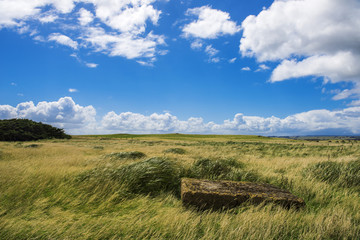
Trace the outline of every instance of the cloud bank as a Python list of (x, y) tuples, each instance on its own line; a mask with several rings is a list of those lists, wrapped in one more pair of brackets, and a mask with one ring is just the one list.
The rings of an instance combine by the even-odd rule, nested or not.
[(36, 105), (32, 102), (24, 102), (19, 104), (15, 107), (7, 105), (0, 105), (0, 119), (21, 118), (26, 118), (51, 124), (55, 126), (63, 128), (70, 134), (124, 133), (186, 133), (209, 134), (250, 134), (273, 135), (301, 135), (322, 134), (347, 135), (360, 134), (360, 107), (351, 107), (340, 110), (336, 110), (332, 111), (323, 109), (310, 111), (296, 114), (283, 118), (273, 117), (247, 116), (240, 113), (236, 114), (232, 119), (226, 119), (222, 123), (206, 122), (200, 117), (192, 117), (186, 120), (181, 120), (177, 117), (169, 113), (154, 113), (150, 115), (129, 112), (117, 113), (110, 111), (98, 121), (96, 121), (96, 112), (93, 106), (81, 106), (75, 103), (71, 97), (65, 97), (53, 102), (40, 102)]
[(311, 76), (324, 77), (327, 82), (336, 83), (342, 81), (354, 83), (353, 97), (360, 97), (360, 51), (360, 34), (358, 30), (360, 22), (360, 2), (356, 0), (314, 0), (278, 0), (273, 3), (269, 9), (265, 9), (256, 16), (248, 16), (242, 23), (243, 36), (240, 42), (240, 51), (243, 56), (254, 57), (260, 62), (272, 61), (281, 63), (273, 70), (270, 81), (277, 82), (295, 78)]

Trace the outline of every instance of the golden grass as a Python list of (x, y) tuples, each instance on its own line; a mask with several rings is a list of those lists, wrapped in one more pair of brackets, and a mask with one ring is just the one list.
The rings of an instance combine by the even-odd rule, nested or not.
[[(50, 140), (19, 144), (15, 143), (0, 142), (0, 239), (360, 239), (360, 196), (357, 188), (341, 188), (334, 184), (322, 182), (304, 174), (304, 169), (313, 164), (325, 161), (349, 162), (360, 158), (360, 143), (312, 142), (278, 139), (270, 139), (257, 137), (215, 136), (204, 138), (200, 136), (175, 136), (147, 135), (134, 138), (94, 137), (76, 137), (71, 140)], [(200, 158), (225, 159), (235, 159), (245, 164), (247, 170), (255, 171), (261, 176), (261, 180), (286, 188), (306, 201), (307, 207), (302, 210), (287, 210), (276, 205), (254, 206), (246, 204), (237, 208), (225, 211), (200, 211), (184, 207), (178, 197), (170, 193), (163, 193), (154, 197), (139, 195), (127, 196), (122, 184), (113, 180), (107, 180), (77, 183), (76, 180), (79, 175), (94, 168), (115, 168), (141, 160), (123, 160), (115, 161), (105, 157), (109, 153), (140, 151), (151, 157), (166, 157), (188, 167)], [(183, 148), (186, 154), (179, 154), (163, 152), (170, 148)], [(39, 147), (27, 148), (23, 146), (37, 143)]]

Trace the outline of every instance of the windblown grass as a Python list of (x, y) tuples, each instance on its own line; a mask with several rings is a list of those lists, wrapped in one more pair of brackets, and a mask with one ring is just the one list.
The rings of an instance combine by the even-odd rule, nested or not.
[[(360, 202), (358, 181), (359, 173), (360, 144), (356, 142), (339, 143), (326, 141), (312, 142), (264, 138), (253, 136), (179, 136), (175, 134), (170, 136), (140, 136), (133, 140), (131, 135), (122, 138), (108, 137), (75, 137), (71, 140), (51, 140), (29, 143), (42, 145), (38, 148), (17, 147), (17, 143), (0, 142), (0, 239), (219, 239), (360, 239)], [(179, 179), (183, 176), (206, 178), (255, 181), (268, 182), (289, 190), (306, 201), (306, 208), (297, 211), (289, 210), (273, 205), (260, 206), (244, 205), (224, 212), (200, 211), (183, 207), (177, 193)], [(131, 159), (125, 158), (118, 161), (105, 156), (112, 153), (134, 152), (140, 151), (148, 157)], [(166, 154), (164, 159), (164, 150), (180, 147), (186, 151), (186, 154)], [(97, 146), (107, 146), (102, 149), (94, 148)]]
[(335, 183), (341, 187), (360, 187), (360, 159), (347, 162), (336, 162), (330, 161), (317, 163), (309, 167), (305, 170), (305, 173), (308, 173), (313, 177), (322, 181), (330, 183)]
[(180, 154), (184, 154), (187, 152), (182, 148), (171, 148), (164, 150), (164, 153), (169, 153)]
[(146, 157), (146, 154), (143, 153), (138, 151), (134, 151), (130, 152), (122, 152), (112, 153), (105, 156), (113, 160), (130, 159), (140, 159)]

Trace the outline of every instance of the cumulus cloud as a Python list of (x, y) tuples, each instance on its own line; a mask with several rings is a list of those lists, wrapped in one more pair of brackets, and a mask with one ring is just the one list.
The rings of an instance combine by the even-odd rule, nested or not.
[[(165, 45), (165, 37), (161, 35), (157, 35), (147, 29), (150, 22), (156, 27), (162, 11), (153, 8), (154, 0), (42, 0), (30, 1), (26, 0), (0, 0), (0, 28), (4, 27), (16, 29), (20, 33), (29, 32), (33, 29), (39, 29), (36, 20), (43, 24), (52, 22), (55, 32), (46, 39), (75, 49), (82, 48), (91, 51), (98, 51), (111, 56), (121, 56), (129, 59), (138, 58), (153, 58), (157, 55), (163, 55), (167, 52), (157, 47), (161, 45)], [(34, 39), (40, 39), (40, 35), (34, 34)], [(77, 12), (75, 12), (77, 5), (81, 7)], [(74, 14), (76, 17), (74, 23)], [(78, 42), (74, 41), (75, 38)]]
[(245, 71), (251, 71), (251, 68), (249, 67), (244, 67), (240, 70)]
[(356, 0), (319, 0), (315, 1), (309, 0), (289, 0), (285, 1), (275, 1), (269, 9), (265, 9), (256, 16), (250, 15), (242, 22), (243, 36), (240, 42), (240, 50), (243, 56), (255, 57), (259, 62), (272, 61), (282, 61), (274, 70), (270, 80), (274, 82), (295, 78), (310, 76), (324, 77), (327, 82), (338, 82), (343, 81), (360, 82), (360, 41), (360, 32), (358, 28), (360, 21), (360, 2)]
[(53, 33), (48, 36), (49, 41), (54, 41), (58, 43), (59, 44), (71, 47), (71, 48), (76, 49), (78, 48), (78, 43), (75, 41), (74, 41), (69, 37), (65, 35), (58, 33)]
[(79, 17), (78, 19), (80, 24), (84, 26), (85, 25), (89, 24), (90, 23), (94, 20), (94, 15), (89, 11), (83, 8), (82, 7), (79, 11)]
[(161, 12), (160, 10), (156, 10), (151, 4), (156, 0), (134, 0), (130, 1), (104, 0), (86, 0), (89, 2), (93, 3), (95, 7), (96, 16), (103, 22), (107, 24), (108, 26), (121, 32), (131, 32), (136, 34), (145, 32), (146, 23), (148, 20), (155, 24), (158, 22)]
[(50, 102), (45, 102), (47, 101), (39, 102), (36, 106), (32, 101), (26, 102), (21, 103), (14, 107), (7, 105), (0, 105), (0, 119), (20, 118), (24, 118), (31, 119), (35, 121), (39, 121), (53, 125), (62, 128), (64, 128), (71, 133), (81, 132), (90, 129), (94, 126), (96, 113), (94, 107), (90, 106), (83, 107), (75, 103), (71, 97), (62, 97), (58, 101)]
[(226, 12), (220, 10), (214, 9), (208, 6), (201, 6), (203, 7), (188, 9), (187, 11), (187, 15), (197, 17), (197, 19), (190, 23), (185, 25), (182, 29), (183, 33), (185, 37), (191, 37), (207, 39), (214, 39), (224, 35), (233, 35), (240, 31), (240, 27), (235, 22), (230, 20), (230, 14)]

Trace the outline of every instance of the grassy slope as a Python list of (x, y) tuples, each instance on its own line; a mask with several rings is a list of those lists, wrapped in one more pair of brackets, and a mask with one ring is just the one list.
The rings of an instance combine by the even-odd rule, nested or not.
[[(316, 163), (330, 160), (343, 163), (360, 158), (360, 144), (356, 142), (339, 143), (331, 142), (310, 142), (247, 136), (183, 135), (172, 134), (168, 135), (138, 135), (78, 136), (71, 140), (49, 140), (24, 144), (0, 142), (0, 239), (188, 239), (360, 239), (360, 197), (358, 188), (341, 188), (337, 184), (322, 182), (306, 174), (304, 169)], [(104, 157), (107, 153), (141, 150), (149, 157), (164, 155), (186, 166), (203, 157), (218, 158), (232, 158), (244, 163), (247, 169), (257, 171), (262, 180), (288, 189), (306, 200), (307, 208), (299, 211), (282, 209), (276, 206), (244, 206), (224, 212), (200, 212), (185, 208), (177, 197), (169, 193), (164, 193), (154, 197), (139, 195), (125, 196), (121, 183), (108, 179), (101, 182), (76, 182), (77, 177), (88, 170), (101, 167), (111, 169), (140, 160), (128, 160), (114, 161)], [(186, 154), (163, 153), (166, 149), (179, 147), (186, 149)], [(25, 147), (31, 144), (39, 146)]]

